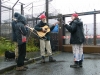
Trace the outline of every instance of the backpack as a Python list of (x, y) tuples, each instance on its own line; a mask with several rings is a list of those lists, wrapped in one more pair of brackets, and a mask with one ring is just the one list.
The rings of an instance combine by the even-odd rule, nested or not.
[(52, 31), (53, 32), (58, 32), (58, 24), (57, 24)]
[(15, 59), (15, 53), (10, 51), (5, 51), (5, 59)]

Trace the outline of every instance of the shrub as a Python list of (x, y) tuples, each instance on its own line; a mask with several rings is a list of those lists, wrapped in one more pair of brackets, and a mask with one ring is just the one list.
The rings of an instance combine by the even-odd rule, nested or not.
[[(10, 51), (14, 51), (15, 47), (14, 43), (10, 40), (5, 39), (7, 38), (1, 37), (0, 38), (0, 55), (4, 54), (5, 51), (9, 50)], [(29, 39), (26, 45), (26, 49), (28, 53), (29, 52), (38, 51), (39, 49), (39, 48), (36, 44), (35, 42), (37, 42), (33, 40), (35, 39), (31, 38), (30, 37), (30, 41)]]
[(6, 51), (8, 50), (13, 51), (14, 51), (15, 46), (13, 45), (15, 44), (11, 43), (11, 41), (6, 39), (2, 37), (0, 37), (0, 54), (2, 54)]

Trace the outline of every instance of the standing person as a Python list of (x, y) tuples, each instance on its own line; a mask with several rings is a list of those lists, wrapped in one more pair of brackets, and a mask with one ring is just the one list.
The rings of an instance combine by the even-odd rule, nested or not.
[(17, 20), (15, 19), (13, 19), (12, 24), (12, 39), (14, 43), (15, 47), (15, 59), (17, 63), (18, 55), (18, 45), (16, 36), (15, 29), (17, 22)]
[(67, 24), (65, 24), (65, 28), (71, 33), (70, 42), (71, 45), (72, 43), (72, 48), (74, 56), (74, 63), (76, 64), (72, 65), (69, 66), (73, 68), (82, 67), (83, 57), (83, 45), (84, 39), (83, 26), (83, 22), (78, 18), (78, 14), (74, 13), (76, 14), (72, 14), (71, 18), (72, 20), (69, 25)]
[(25, 18), (21, 15), (19, 13), (15, 13), (14, 16), (17, 20), (16, 28), (15, 31), (17, 39), (18, 47), (18, 57), (16, 70), (19, 71), (24, 71), (29, 67), (25, 66), (24, 67), (24, 62), (26, 54), (26, 31), (25, 24), (26, 26)]
[[(45, 47), (49, 56), (49, 62), (55, 62), (57, 60), (53, 59), (52, 54), (51, 46), (50, 41), (50, 32), (48, 33), (45, 35), (46, 39), (43, 37), (42, 36), (42, 40), (40, 37), (40, 47), (41, 57), (42, 61), (40, 62), (45, 63)], [(46, 25), (50, 26), (47, 24), (46, 17), (43, 13), (41, 16), (40, 14), (40, 19), (41, 21), (35, 26), (35, 30), (45, 32), (45, 29), (43, 27)], [(56, 24), (54, 24), (50, 29), (51, 32), (54, 28)], [(28, 27), (32, 30), (30, 31), (33, 31), (33, 28)]]

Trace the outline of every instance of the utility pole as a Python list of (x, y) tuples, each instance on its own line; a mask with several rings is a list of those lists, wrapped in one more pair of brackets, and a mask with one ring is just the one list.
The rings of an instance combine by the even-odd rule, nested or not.
[(46, 10), (45, 15), (46, 13), (47, 22), (48, 24), (48, 15), (49, 3), (48, 5), (49, 1), (48, 0), (44, 1), (46, 2), (46, 7), (45, 5)]
[(24, 15), (23, 5), (26, 5), (24, 4), (20, 2), (19, 2), (21, 5), (21, 14)]
[(0, 37), (1, 35), (1, 0), (0, 1)]

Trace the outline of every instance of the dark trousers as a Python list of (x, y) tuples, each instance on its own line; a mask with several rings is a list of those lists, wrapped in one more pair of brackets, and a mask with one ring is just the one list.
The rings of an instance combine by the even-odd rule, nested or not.
[(24, 65), (24, 61), (26, 54), (26, 43), (22, 43), (24, 44), (18, 45), (18, 56), (17, 67), (25, 66)]

